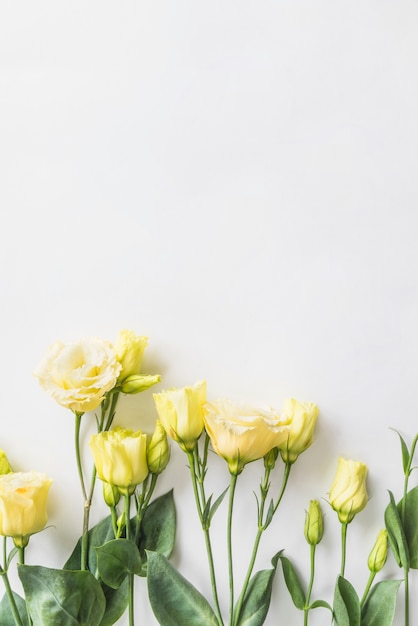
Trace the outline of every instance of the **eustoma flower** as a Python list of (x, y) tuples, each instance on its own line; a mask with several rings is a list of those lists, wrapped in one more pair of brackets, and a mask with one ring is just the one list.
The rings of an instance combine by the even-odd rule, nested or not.
[(100, 405), (107, 392), (114, 388), (121, 370), (122, 366), (117, 360), (115, 351), (110, 343), (102, 339), (93, 337), (82, 339), (76, 342), (67, 344), (58, 341), (50, 347), (46, 355), (34, 372), (44, 390), (56, 400), (60, 405), (78, 413), (82, 413), (94, 410)]
[(287, 463), (294, 463), (299, 455), (307, 449), (312, 444), (314, 428), (316, 423), (319, 412), (318, 406), (311, 402), (301, 402), (293, 398), (289, 398), (285, 403), (283, 414), (283, 420), (290, 425), (287, 439), (279, 446), (282, 458)]
[(153, 396), (160, 421), (169, 437), (176, 441), (186, 453), (193, 450), (204, 428), (203, 413), (203, 406), (206, 401), (206, 381), (199, 381), (195, 385), (181, 388), (172, 388), (157, 394)]
[(148, 337), (137, 335), (132, 330), (121, 330), (114, 345), (117, 361), (121, 364), (121, 369), (118, 379), (118, 384), (122, 392), (126, 394), (135, 394), (144, 391), (160, 381), (161, 375), (144, 375), (139, 373), (142, 363), (143, 355), (148, 343)]
[(13, 537), (15, 544), (19, 547), (25, 547), (31, 535), (40, 531), (44, 528), (47, 522), (47, 497), (52, 481), (44, 474), (36, 472), (12, 472), (0, 476), (0, 534), (6, 536)]
[(329, 494), (329, 501), (333, 509), (337, 512), (340, 522), (344, 524), (350, 523), (356, 514), (364, 509), (368, 501), (368, 496), (366, 487), (367, 467), (364, 463), (358, 461), (348, 460), (341, 457), (338, 460), (338, 465), (336, 475)]
[(134, 432), (128, 429), (118, 427), (108, 431), (104, 431), (92, 436), (89, 443), (93, 456), (98, 475), (101, 480), (112, 485), (117, 486), (122, 493), (132, 493), (137, 485), (143, 482), (148, 474), (148, 469), (146, 457), (146, 435), (140, 431)]
[(284, 423), (277, 414), (272, 411), (256, 409), (251, 407), (236, 405), (227, 399), (205, 404), (205, 426), (215, 452), (226, 460), (231, 474), (238, 475), (243, 469), (246, 464), (263, 457), (272, 449), (284, 444), (288, 437), (289, 426)]

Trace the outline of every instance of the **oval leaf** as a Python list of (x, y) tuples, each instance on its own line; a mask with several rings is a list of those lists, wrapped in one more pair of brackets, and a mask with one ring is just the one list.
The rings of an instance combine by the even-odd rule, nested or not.
[[(403, 528), (408, 549), (411, 569), (418, 569), (418, 486), (416, 486), (406, 494), (405, 509), (405, 518)], [(398, 503), (398, 507), (399, 516), (402, 509), (403, 499)]]
[(173, 567), (165, 556), (155, 552), (147, 552), (148, 562), (148, 590), (151, 607), (158, 621), (161, 626), (181, 626), (185, 625), (202, 626), (218, 626), (218, 621), (210, 605), (200, 592)]
[(360, 626), (361, 614), (360, 602), (356, 592), (350, 582), (343, 577), (339, 576), (336, 583), (334, 594), (334, 605), (333, 610), (336, 626)]
[(145, 577), (147, 573), (146, 562), (146, 551), (159, 552), (168, 558), (171, 555), (174, 545), (176, 529), (176, 514), (173, 494), (173, 490), (170, 491), (154, 500), (145, 510), (141, 524), (138, 546), (143, 564), (140, 575)]
[(269, 609), (271, 597), (273, 580), (275, 573), (275, 569), (269, 569), (257, 572), (251, 579), (248, 586), (247, 592), (245, 596), (239, 616), (236, 616), (237, 623), (241, 626), (263, 626)]
[[(112, 523), (111, 516), (107, 516), (88, 531), (88, 555), (87, 564), (88, 568), (91, 572), (95, 572), (97, 567), (96, 558), (96, 552), (95, 548), (115, 538)], [(80, 570), (81, 566), (81, 538), (80, 538), (74, 548), (72, 553), (65, 564), (63, 569), (68, 570)]]
[(104, 583), (111, 588), (116, 589), (120, 586), (128, 574), (140, 574), (142, 564), (138, 548), (134, 543), (126, 539), (116, 539), (96, 548), (97, 556), (97, 566), (99, 574)]
[(401, 568), (409, 569), (409, 554), (408, 545), (398, 509), (395, 502), (394, 497), (391, 491), (389, 491), (390, 501), (385, 511), (384, 516), (385, 524), (388, 534), (389, 542), (396, 561)]
[[(13, 616), (9, 598), (7, 594), (5, 594), (2, 599), (0, 603), (0, 622), (1, 626), (16, 626), (16, 622)], [(17, 593), (13, 592), (13, 597), (21, 619), (24, 626), (28, 626), (28, 619), (27, 614), (26, 603), (24, 599), (20, 596)]]
[(29, 612), (33, 622), (33, 626), (86, 626), (99, 626), (105, 613), (105, 598), (100, 584), (89, 571), (79, 571), (59, 570), (38, 566), (18, 565), (18, 571), (24, 590)]
[(290, 560), (283, 556), (279, 556), (282, 563), (283, 572), (286, 585), (289, 591), (292, 598), (294, 604), (297, 609), (303, 610), (305, 606), (306, 600), (305, 592), (304, 592), (298, 576)]
[(395, 613), (397, 595), (401, 580), (388, 580), (377, 583), (370, 592), (362, 612), (361, 626), (392, 626)]

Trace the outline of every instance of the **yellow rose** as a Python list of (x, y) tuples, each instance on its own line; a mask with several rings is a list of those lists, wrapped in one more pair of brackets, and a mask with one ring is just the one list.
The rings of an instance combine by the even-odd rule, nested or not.
[(91, 411), (99, 406), (107, 392), (115, 387), (122, 365), (117, 361), (115, 352), (110, 343), (98, 338), (86, 338), (74, 343), (66, 344), (59, 341), (52, 345), (44, 358), (34, 372), (44, 390), (56, 400), (60, 405), (80, 413)]
[(0, 534), (12, 537), (19, 548), (27, 545), (29, 536), (42, 530), (48, 521), (46, 507), (48, 494), (52, 481), (45, 474), (34, 472), (13, 472), (0, 476)]
[(123, 381), (129, 376), (139, 374), (145, 349), (148, 343), (148, 337), (136, 335), (133, 331), (127, 330), (121, 330), (114, 346), (117, 360), (121, 365), (121, 370), (119, 374), (119, 381)]
[(193, 387), (173, 388), (153, 395), (156, 407), (160, 421), (166, 432), (174, 441), (176, 441), (185, 452), (189, 452), (193, 450), (204, 428), (203, 415), (203, 406), (206, 401), (206, 381), (199, 381)]
[(236, 405), (227, 400), (206, 404), (204, 418), (206, 430), (210, 438), (214, 451), (228, 462), (230, 474), (240, 474), (246, 463), (262, 458), (274, 448), (282, 444), (287, 437), (289, 428), (281, 422), (278, 415), (271, 411), (263, 411), (249, 407), (244, 407)]
[(104, 431), (92, 436), (89, 443), (99, 478), (105, 482), (118, 487), (122, 493), (132, 493), (137, 485), (143, 482), (148, 474), (148, 468), (146, 458), (146, 435), (139, 431), (135, 432), (131, 430), (118, 427), (108, 431)]
[(355, 515), (364, 509), (368, 501), (368, 496), (366, 488), (367, 467), (364, 463), (345, 459), (340, 457), (338, 461), (337, 472), (329, 494), (329, 501), (332, 507), (338, 514), (339, 519), (341, 523), (347, 523), (351, 522)]
[(319, 408), (312, 402), (300, 402), (293, 398), (286, 400), (283, 415), (284, 422), (291, 424), (287, 440), (280, 446), (281, 455), (284, 462), (294, 463), (299, 455), (307, 449), (311, 445), (313, 438), (313, 432), (319, 412)]
[(169, 461), (170, 455), (170, 448), (167, 439), (167, 434), (159, 419), (157, 419), (154, 432), (147, 445), (147, 462), (150, 473), (155, 474), (160, 474), (166, 467)]

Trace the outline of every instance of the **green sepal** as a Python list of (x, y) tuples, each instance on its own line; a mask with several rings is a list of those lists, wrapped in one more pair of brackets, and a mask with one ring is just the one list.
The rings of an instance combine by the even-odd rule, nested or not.
[(297, 573), (290, 560), (284, 556), (280, 556), (285, 582), (295, 607), (301, 610), (305, 609), (306, 601), (306, 596)]
[(18, 565), (18, 571), (24, 590), (28, 608), (34, 626), (100, 626), (106, 607), (106, 601), (101, 585), (90, 572), (52, 569), (39, 566)]
[(389, 490), (390, 501), (385, 510), (384, 516), (385, 524), (388, 534), (388, 538), (393, 554), (398, 566), (408, 570), (410, 565), (408, 545), (398, 509), (394, 499), (393, 493)]
[(210, 526), (212, 519), (223, 500), (225, 496), (229, 489), (229, 485), (221, 494), (216, 500), (213, 505), (211, 505), (212, 495), (208, 498), (202, 517), (202, 524), (207, 530)]
[(239, 626), (262, 626), (267, 616), (270, 604), (271, 598), (273, 581), (276, 571), (279, 553), (273, 557), (272, 561), (273, 568), (258, 571), (250, 580), (242, 605), (239, 616), (235, 614), (235, 619)]
[(176, 513), (173, 494), (173, 490), (170, 491), (151, 502), (145, 510), (141, 524), (138, 544), (142, 565), (139, 575), (143, 576), (147, 576), (146, 551), (158, 552), (168, 558), (171, 556), (174, 546), (176, 530)]
[[(16, 626), (16, 622), (13, 616), (9, 598), (6, 592), (3, 597), (0, 603), (0, 622), (1, 626)], [(22, 622), (23, 626), (28, 626), (28, 619), (27, 614), (26, 603), (24, 599), (20, 596), (17, 593), (13, 592), (13, 597)]]
[(210, 605), (201, 593), (174, 568), (164, 555), (154, 552), (147, 552), (148, 564), (148, 573), (147, 577), (149, 598), (152, 609), (156, 618), (161, 626), (176, 626), (189, 624), (195, 626), (218, 626), (218, 620)]
[(395, 612), (397, 596), (401, 580), (386, 580), (380, 582), (373, 586), (368, 596), (365, 604), (362, 610), (361, 626), (392, 626)]
[(354, 588), (348, 580), (341, 576), (338, 576), (335, 587), (334, 594), (334, 601), (333, 612), (336, 626), (360, 626), (361, 622), (361, 612), (360, 601)]
[(142, 564), (138, 548), (133, 542), (122, 538), (107, 542), (103, 545), (96, 548), (97, 560), (97, 567), (101, 580), (109, 587), (113, 589), (118, 589), (126, 577), (130, 573), (139, 575)]
[[(406, 493), (405, 505), (405, 517), (403, 525), (403, 529), (408, 550), (409, 558), (409, 566), (413, 569), (418, 569), (418, 485)], [(398, 503), (397, 507), (400, 519), (403, 506), (403, 499)]]

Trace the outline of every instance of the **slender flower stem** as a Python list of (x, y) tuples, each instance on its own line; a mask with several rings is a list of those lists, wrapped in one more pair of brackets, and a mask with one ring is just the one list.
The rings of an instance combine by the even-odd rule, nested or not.
[(315, 560), (316, 544), (312, 545), (311, 543), (310, 548), (310, 578), (306, 597), (306, 601), (304, 609), (304, 626), (308, 626), (308, 619), (310, 607), (310, 602), (313, 585), (315, 573)]
[(137, 503), (136, 523), (135, 530), (135, 543), (137, 546), (140, 536), (141, 524), (144, 513), (150, 501), (156, 486), (159, 475), (157, 474), (151, 474), (151, 482), (148, 488), (148, 475), (143, 484), (143, 490), (141, 496), (138, 498)]
[(344, 577), (346, 558), (346, 552), (347, 534), (347, 530), (348, 524), (346, 523), (341, 523), (341, 564), (340, 577)]
[(230, 598), (230, 624), (233, 625), (234, 607), (234, 578), (233, 569), (232, 546), (232, 519), (234, 498), (238, 474), (231, 474), (228, 509), (227, 532), (228, 567), (229, 576)]
[[(134, 626), (134, 574), (129, 572), (128, 577), (129, 585), (128, 600), (129, 626)], [(131, 540), (130, 510), (130, 502), (131, 496), (128, 494), (124, 496), (124, 504), (126, 527), (126, 539)]]
[(12, 614), (17, 626), (24, 626), (18, 610), (13, 594), (8, 577), (7, 570), (0, 569), (0, 575), (2, 576), (6, 591), (9, 601)]
[(272, 512), (270, 520), (268, 518), (264, 519), (264, 514), (265, 504), (269, 489), (269, 479), (271, 470), (266, 467), (263, 483), (260, 487), (261, 495), (261, 499), (258, 517), (258, 529), (255, 538), (249, 564), (246, 575), (235, 612), (233, 624), (238, 626), (241, 609), (252, 573), (255, 563), (262, 534), (268, 526), (273, 516), (277, 510), (283, 497), (288, 481), (289, 476), (292, 465), (291, 463), (286, 463), (280, 491)]
[(376, 575), (376, 572), (370, 572), (369, 576), (361, 601), (361, 606), (362, 608), (366, 600), (372, 584), (374, 579)]
[(196, 465), (194, 452), (186, 452), (189, 463), (189, 466), (194, 496), (199, 518), (204, 535), (208, 560), (211, 583), (212, 593), (217, 618), (220, 626), (224, 626), (220, 609), (218, 597), (215, 572), (213, 555), (210, 537), (208, 522), (203, 517), (203, 511), (196, 473)]

